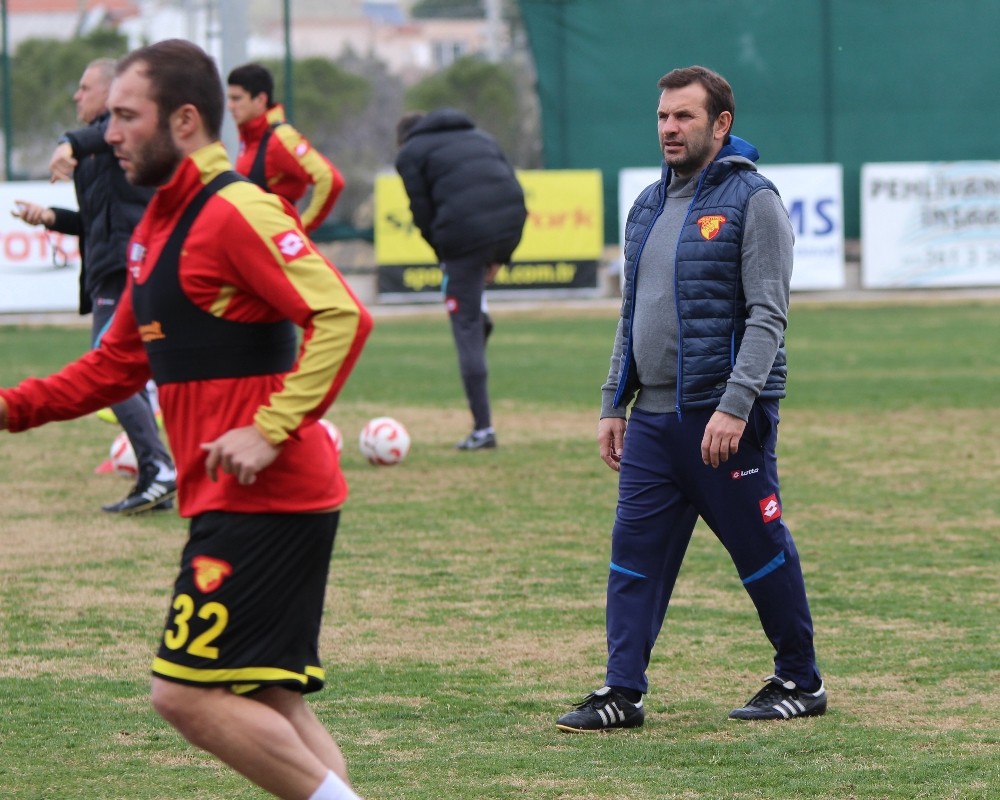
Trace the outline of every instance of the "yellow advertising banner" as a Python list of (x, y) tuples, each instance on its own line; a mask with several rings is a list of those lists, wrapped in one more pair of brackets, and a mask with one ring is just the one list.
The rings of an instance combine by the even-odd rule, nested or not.
[[(518, 170), (518, 178), (524, 190), (528, 215), (521, 243), (512, 256), (512, 263), (598, 261), (604, 248), (602, 180), (600, 170)], [(374, 234), (376, 263), (380, 266), (408, 265), (437, 265), (437, 259), (412, 222), (408, 198), (401, 180), (396, 174), (384, 174), (376, 177)]]

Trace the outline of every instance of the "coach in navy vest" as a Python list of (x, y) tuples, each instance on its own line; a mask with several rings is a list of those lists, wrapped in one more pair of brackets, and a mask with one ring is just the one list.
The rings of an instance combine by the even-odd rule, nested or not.
[(773, 672), (746, 704), (728, 713), (733, 719), (783, 719), (824, 714), (828, 698), (815, 659), (812, 622), (797, 551), (782, 514), (776, 455), (779, 398), (785, 395), (786, 365), (784, 341), (793, 255), (793, 232), (776, 187), (756, 171), (757, 149), (730, 133), (736, 109), (731, 88), (723, 77), (698, 65), (668, 73), (659, 80), (658, 135), (664, 161), (660, 180), (642, 191), (629, 213), (625, 230), (625, 278), (622, 308), (603, 397), (598, 437), (601, 458), (619, 474), (619, 497), (613, 529), (607, 596), (608, 661), (604, 684), (556, 722), (566, 732), (640, 727), (644, 720), (643, 696), (648, 690), (646, 671), (695, 522), (702, 517), (729, 552), (774, 650)]

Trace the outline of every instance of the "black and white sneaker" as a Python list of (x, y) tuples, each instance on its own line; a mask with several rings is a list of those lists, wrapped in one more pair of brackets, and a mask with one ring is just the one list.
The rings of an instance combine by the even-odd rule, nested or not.
[(827, 694), (823, 684), (814, 692), (805, 692), (799, 689), (793, 681), (784, 681), (775, 675), (765, 678), (765, 686), (759, 691), (742, 707), (731, 711), (729, 715), (729, 719), (750, 720), (778, 720), (796, 717), (819, 716), (825, 713), (827, 706)]
[(473, 431), (467, 438), (455, 445), (456, 449), (465, 451), (487, 449), (492, 449), (497, 447), (497, 441), (495, 433), (491, 432), (481, 432)]
[(173, 508), (173, 499), (177, 493), (176, 479), (161, 480), (157, 478), (157, 469), (154, 467), (141, 474), (137, 482), (128, 495), (122, 500), (116, 503), (103, 505), (102, 509), (106, 512), (128, 516), (152, 510), (168, 510)]
[(588, 695), (574, 710), (560, 717), (555, 724), (560, 731), (575, 733), (594, 732), (613, 729), (641, 727), (644, 721), (644, 710), (641, 698), (636, 704), (631, 702), (610, 687), (604, 686)]

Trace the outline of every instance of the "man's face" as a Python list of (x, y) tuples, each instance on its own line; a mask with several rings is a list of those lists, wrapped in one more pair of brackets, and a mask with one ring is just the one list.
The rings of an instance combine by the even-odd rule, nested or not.
[(92, 67), (85, 70), (79, 82), (78, 87), (73, 96), (73, 100), (76, 106), (77, 119), (84, 124), (88, 124), (105, 112), (107, 105), (109, 85), (99, 68)]
[(237, 125), (241, 125), (256, 118), (267, 111), (266, 94), (262, 93), (252, 97), (244, 87), (230, 84), (227, 88), (227, 107)]
[(141, 186), (160, 186), (168, 180), (182, 159), (182, 155), (172, 139), (169, 119), (160, 119), (159, 110), (151, 94), (151, 86), (141, 63), (135, 63), (112, 82), (108, 101), (111, 117), (105, 138), (112, 147), (130, 183)]
[(721, 148), (731, 122), (731, 114), (723, 111), (715, 121), (710, 121), (707, 109), (708, 92), (699, 82), (681, 88), (662, 90), (658, 107), (658, 136), (665, 161), (678, 176), (687, 177), (694, 175), (708, 165)]

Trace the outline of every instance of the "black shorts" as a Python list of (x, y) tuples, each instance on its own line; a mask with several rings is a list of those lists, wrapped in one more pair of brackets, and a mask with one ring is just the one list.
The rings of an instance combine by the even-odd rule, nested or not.
[(270, 686), (282, 686), (305, 693), (322, 689), (324, 676), (318, 655), (318, 641), (329, 565), (340, 512), (317, 514), (246, 514), (211, 512), (193, 518), (158, 654), (153, 663), (153, 673), (160, 678), (197, 686), (226, 686), (243, 695)]

